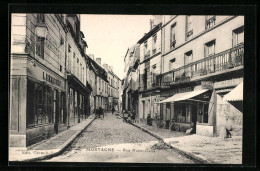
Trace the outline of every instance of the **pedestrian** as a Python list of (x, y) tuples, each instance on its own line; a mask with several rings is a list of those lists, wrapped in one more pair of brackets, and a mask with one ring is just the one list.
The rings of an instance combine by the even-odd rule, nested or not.
[(102, 108), (100, 106), (99, 108), (99, 119), (101, 114), (102, 116), (103, 114), (103, 119), (104, 117), (104, 113)]
[(132, 111), (132, 121), (134, 121), (136, 116), (136, 113), (134, 109)]
[(152, 122), (150, 114), (148, 114), (147, 119), (147, 125), (151, 126), (152, 124)]
[(113, 114), (115, 111), (115, 110), (113, 106), (112, 108), (111, 112), (112, 110), (112, 116)]

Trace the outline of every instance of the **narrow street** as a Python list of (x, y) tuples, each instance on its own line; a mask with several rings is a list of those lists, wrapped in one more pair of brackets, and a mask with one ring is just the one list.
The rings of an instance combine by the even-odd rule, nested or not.
[(53, 162), (57, 161), (62, 162), (119, 162), (142, 163), (192, 163), (194, 162), (181, 155), (164, 145), (160, 143), (156, 138), (129, 124), (123, 122), (121, 118), (110, 113), (105, 113), (105, 118), (103, 119), (98, 118), (88, 127), (85, 130), (74, 142), (69, 149), (59, 156), (44, 161)]

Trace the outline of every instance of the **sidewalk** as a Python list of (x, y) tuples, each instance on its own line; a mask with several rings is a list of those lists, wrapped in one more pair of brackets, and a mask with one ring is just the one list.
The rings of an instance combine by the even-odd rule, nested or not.
[(73, 143), (73, 142), (86, 127), (90, 125), (95, 118), (95, 115), (91, 115), (85, 120), (78, 124), (73, 126), (69, 129), (49, 139), (45, 140), (33, 145), (26, 148), (13, 147), (9, 147), (9, 161), (35, 161), (53, 157), (58, 155), (64, 151), (69, 145)]
[(176, 150), (188, 156), (205, 164), (242, 164), (242, 136), (234, 136), (231, 138), (224, 140), (218, 137), (211, 137), (196, 135), (197, 134), (191, 135), (187, 135), (184, 133), (172, 131), (165, 129), (158, 128), (151, 126), (149, 126), (143, 123), (130, 123), (139, 128), (161, 140), (168, 145), (169, 145)]

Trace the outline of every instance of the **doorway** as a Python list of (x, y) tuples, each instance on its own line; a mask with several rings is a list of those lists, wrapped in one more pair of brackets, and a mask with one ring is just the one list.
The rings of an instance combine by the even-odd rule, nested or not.
[(145, 101), (142, 101), (143, 107), (143, 119), (145, 119)]
[(191, 110), (192, 118), (193, 128), (192, 126), (193, 130), (193, 133), (196, 134), (196, 130), (197, 116), (197, 105), (191, 105)]
[(59, 94), (58, 90), (54, 90), (54, 114), (55, 118), (54, 129), (55, 133), (58, 134), (58, 128), (60, 116), (59, 101)]

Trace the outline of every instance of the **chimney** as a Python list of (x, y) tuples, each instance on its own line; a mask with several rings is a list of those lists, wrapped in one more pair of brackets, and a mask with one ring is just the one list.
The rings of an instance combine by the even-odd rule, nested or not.
[(109, 66), (109, 71), (113, 72), (113, 66)]
[(103, 64), (103, 68), (107, 70), (108, 70), (108, 64)]
[(150, 19), (150, 30), (152, 30), (154, 25), (154, 19)]
[(89, 57), (94, 60), (94, 54), (88, 54)]
[(162, 17), (164, 16), (160, 15), (154, 15), (153, 23), (154, 25), (155, 26), (162, 22)]
[(96, 58), (96, 62), (101, 66), (101, 58)]

